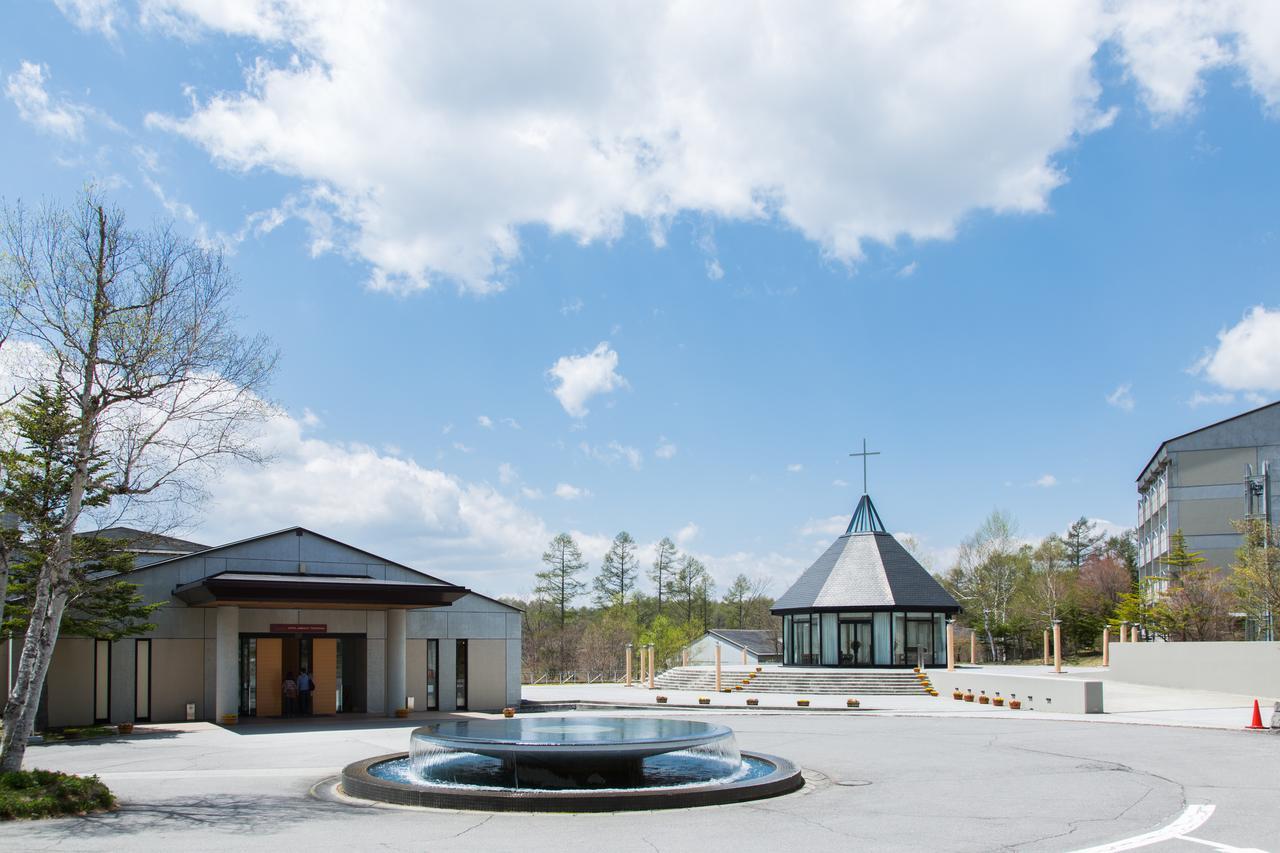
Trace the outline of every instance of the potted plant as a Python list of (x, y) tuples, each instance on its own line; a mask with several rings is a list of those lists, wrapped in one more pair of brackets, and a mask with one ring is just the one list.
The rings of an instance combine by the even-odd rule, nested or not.
[(755, 668), (755, 672), (758, 673), (762, 672), (762, 666), (756, 666)]
[[(395, 716), (402, 719), (409, 717), (409, 709), (406, 707), (402, 707), (395, 710)], [(504, 716), (505, 714), (505, 708), (504, 710)]]
[(938, 690), (930, 688), (927, 692), (933, 697), (938, 697), (939, 695)]
[(117, 725), (117, 730), (119, 735), (129, 735), (133, 733), (134, 729), (134, 724), (130, 722), (122, 722)]
[(997, 707), (1003, 707), (1005, 702), (1004, 698), (997, 694), (992, 700), (992, 704)]
[(699, 705), (709, 705), (711, 700), (707, 697), (699, 697), (697, 701)]
[(797, 699), (797, 706), (802, 707), (809, 707), (811, 701), (807, 699)]
[(238, 724), (238, 714), (232, 713), (222, 714), (220, 718), (220, 723), (225, 726), (233, 726)]
[(1008, 707), (1013, 710), (1017, 710), (1021, 709), (1021, 700), (1015, 699), (1010, 699)]
[(852, 708), (860, 708), (860, 701), (855, 698), (848, 698), (846, 702), (847, 707)]
[(986, 705), (990, 703), (990, 697), (986, 696), (985, 691), (982, 691), (978, 698), (978, 703), (981, 704)]
[(964, 693), (957, 688), (953, 690), (953, 699), (959, 701), (964, 700)]
[(664, 695), (658, 695), (656, 698), (656, 702), (659, 704), (666, 704), (668, 700), (668, 697)]
[(746, 698), (746, 706), (758, 706), (759, 702), (758, 698)]
[(516, 712), (515, 708), (511, 707), (507, 707), (503, 709), (503, 714), (504, 718), (512, 718), (515, 716)]
[(963, 701), (971, 703), (975, 701), (975, 695), (970, 691), (966, 691), (963, 696)]
[(730, 687), (722, 687), (720, 692), (727, 693), (731, 693), (733, 689)]

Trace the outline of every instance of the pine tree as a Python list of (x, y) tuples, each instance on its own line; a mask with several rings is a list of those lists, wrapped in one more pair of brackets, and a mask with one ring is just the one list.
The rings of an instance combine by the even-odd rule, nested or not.
[(736, 618), (734, 627), (741, 629), (745, 626), (747, 604), (753, 596), (754, 588), (750, 580), (743, 574), (739, 574), (725, 593), (724, 602), (729, 607)]
[(542, 556), (542, 561), (546, 568), (536, 574), (535, 595), (555, 609), (558, 614), (558, 627), (560, 656), (559, 665), (562, 672), (566, 663), (566, 631), (567, 611), (573, 601), (585, 591), (587, 584), (578, 577), (587, 565), (578, 546), (569, 533), (560, 533), (549, 544), (548, 549)]
[(653, 581), (656, 591), (656, 615), (662, 615), (664, 593), (674, 568), (677, 555), (677, 549), (675, 544), (669, 537), (665, 537), (657, 544), (654, 561), (649, 572), (649, 578)]
[(593, 583), (597, 604), (606, 607), (621, 607), (626, 605), (628, 594), (634, 591), (638, 569), (638, 561), (635, 554), (636, 547), (634, 539), (625, 531), (621, 531), (614, 539), (602, 562), (600, 571)]
[(1098, 546), (1105, 538), (1105, 534), (1096, 532), (1096, 525), (1083, 516), (1070, 526), (1064, 538), (1067, 550), (1068, 559), (1073, 568), (1078, 570), (1082, 567), (1086, 559)]
[(1171, 534), (1169, 554), (1161, 561), (1166, 565), (1168, 573), (1168, 579), (1172, 581), (1178, 580), (1182, 573), (1193, 570), (1206, 559), (1198, 552), (1188, 552), (1185, 537), (1180, 527)]
[(696, 557), (687, 554), (680, 557), (668, 585), (668, 594), (671, 601), (679, 606), (684, 623), (693, 622), (704, 593), (704, 588), (709, 578), (706, 568)]

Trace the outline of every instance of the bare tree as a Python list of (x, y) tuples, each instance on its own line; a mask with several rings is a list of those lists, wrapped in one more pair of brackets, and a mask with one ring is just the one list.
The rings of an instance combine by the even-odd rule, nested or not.
[(128, 228), (123, 212), (105, 203), (92, 188), (70, 209), (47, 205), (33, 213), (20, 205), (5, 209), (0, 227), (0, 295), (5, 315), (0, 326), (11, 328), (7, 347), (20, 343), (39, 352), (29, 384), (49, 383), (69, 395), (76, 423), (72, 474), (65, 511), (37, 578), (28, 628), (3, 718), (4, 729), (0, 771), (19, 770), (63, 618), (73, 569), (73, 536), (80, 521), (91, 476), (105, 480), (117, 512), (152, 518), (174, 506), (188, 506), (202, 495), (202, 484), (218, 460), (230, 457), (259, 461), (252, 427), (270, 413), (262, 395), (277, 358), (266, 338), (241, 336), (230, 304), (235, 284), (220, 255), (162, 226), (140, 231)]
[(1007, 621), (1011, 602), (1016, 590), (1019, 566), (1016, 544), (1017, 522), (1006, 513), (995, 509), (983, 522), (975, 533), (960, 544), (955, 565), (946, 578), (948, 585), (970, 613), (982, 615), (981, 628), (986, 637), (992, 660), (997, 659), (993, 628)]

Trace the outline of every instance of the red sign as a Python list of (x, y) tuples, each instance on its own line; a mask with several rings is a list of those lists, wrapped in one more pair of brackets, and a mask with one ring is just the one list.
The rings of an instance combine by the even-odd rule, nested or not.
[(270, 633), (295, 633), (318, 634), (327, 633), (327, 624), (294, 624), (272, 623), (270, 626)]

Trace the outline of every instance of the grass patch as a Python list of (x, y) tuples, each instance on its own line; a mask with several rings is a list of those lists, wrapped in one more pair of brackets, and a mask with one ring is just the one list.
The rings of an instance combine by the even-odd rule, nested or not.
[(46, 743), (73, 740), (113, 737), (118, 734), (116, 727), (109, 725), (92, 725), (94, 726), (72, 727), (44, 731), (42, 734)]
[(97, 776), (81, 777), (47, 770), (31, 770), (0, 773), (0, 820), (47, 817), (78, 814), (111, 809), (115, 806), (115, 797)]

